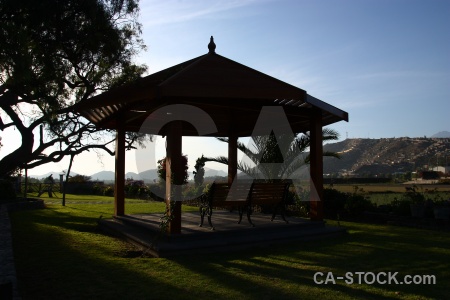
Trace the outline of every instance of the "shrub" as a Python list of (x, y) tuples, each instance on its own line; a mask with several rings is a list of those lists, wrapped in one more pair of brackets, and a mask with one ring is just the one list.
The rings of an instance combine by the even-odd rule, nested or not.
[(325, 218), (334, 219), (335, 219), (344, 211), (345, 203), (347, 198), (347, 194), (336, 190), (331, 188), (325, 188), (323, 192), (324, 210), (324, 214)]
[(411, 202), (407, 200), (402, 199), (400, 200), (396, 198), (391, 202), (391, 203), (389, 206), (392, 213), (399, 216), (410, 216), (411, 214), (410, 204)]
[(70, 176), (68, 180), (68, 182), (72, 182), (83, 183), (89, 182), (91, 178), (92, 177), (88, 176), (77, 174), (79, 175)]
[(421, 187), (419, 192), (419, 188), (416, 185), (411, 186), (413, 187), (406, 187), (406, 191), (403, 195), (403, 200), (408, 201), (415, 204), (424, 203), (426, 199)]
[(149, 188), (146, 186), (143, 180), (133, 180), (132, 178), (128, 178), (125, 183), (125, 194), (130, 198), (147, 198), (150, 194)]
[(299, 189), (289, 189), (286, 199), (286, 205), (288, 210), (288, 214), (307, 218), (309, 215), (310, 204), (309, 199), (310, 191), (307, 189)]
[(67, 182), (65, 185), (65, 192), (69, 194), (84, 195), (89, 195), (93, 193), (95, 183), (91, 182)]
[(324, 189), (324, 210), (325, 218), (335, 219), (336, 217), (346, 216), (354, 218), (359, 216), (365, 211), (374, 210), (374, 206), (368, 198), (364, 195), (364, 191), (356, 186), (355, 185), (353, 193), (345, 193), (337, 191), (338, 190), (328, 188)]
[(92, 189), (93, 194), (96, 195), (103, 195), (104, 193), (103, 194), (105, 187), (103, 184), (97, 183), (95, 184), (94, 185)]
[(206, 186), (194, 184), (196, 185), (189, 185), (183, 190), (183, 194), (184, 198), (189, 199), (197, 198), (198, 197), (203, 194), (203, 191), (205, 187)]
[(293, 191), (289, 190), (286, 196), (285, 203), (287, 205), (294, 205), (301, 204), (302, 201), (301, 200), (295, 191)]
[(111, 186), (107, 186), (103, 191), (103, 195), (106, 196), (114, 196), (114, 190)]
[(375, 208), (371, 201), (363, 195), (361, 194), (350, 194), (352, 195), (348, 195), (348, 197), (346, 200), (344, 208), (346, 213), (350, 216), (353, 217), (357, 217), (361, 215), (364, 211), (369, 211), (374, 209)]
[(148, 187), (149, 196), (154, 200), (157, 201), (164, 201), (165, 199), (165, 184), (163, 184), (161, 182), (154, 184), (150, 184)]
[(303, 207), (306, 205), (309, 205), (310, 191), (309, 189), (306, 189), (299, 186), (295, 186), (291, 185), (286, 196), (286, 205), (292, 206)]

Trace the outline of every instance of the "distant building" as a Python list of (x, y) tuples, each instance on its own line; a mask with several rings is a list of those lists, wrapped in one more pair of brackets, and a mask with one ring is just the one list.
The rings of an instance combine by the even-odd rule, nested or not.
[(450, 166), (436, 166), (438, 167), (434, 167), (432, 170), (436, 172), (442, 172), (444, 174), (449, 174), (450, 172)]

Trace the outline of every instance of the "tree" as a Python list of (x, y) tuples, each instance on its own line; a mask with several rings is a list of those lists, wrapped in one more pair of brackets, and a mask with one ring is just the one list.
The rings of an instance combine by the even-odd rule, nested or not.
[[(32, 168), (46, 163), (59, 161), (66, 156), (73, 156), (92, 149), (104, 150), (111, 155), (115, 153), (108, 146), (114, 142), (114, 136), (109, 131), (100, 131), (91, 123), (72, 110), (74, 104), (102, 92), (135, 79), (146, 70), (146, 66), (133, 64), (132, 60), (137, 53), (145, 48), (143, 41), (139, 37), (141, 33), (141, 25), (137, 20), (139, 9), (137, 0), (67, 0), (63, 1), (51, 0), (0, 0), (0, 18), (1, 22), (0, 39), (0, 131), (13, 126), (21, 136), (22, 143), (13, 151), (0, 160), (0, 177), (10, 174), (19, 167)], [(127, 148), (138, 142), (142, 142), (145, 137), (139, 134), (127, 133)]]
[(83, 183), (89, 182), (91, 179), (91, 177), (89, 176), (83, 175), (77, 174), (79, 175), (71, 176), (69, 177), (68, 182)]
[(195, 184), (196, 186), (200, 186), (203, 184), (204, 180), (204, 176), (205, 172), (204, 167), (206, 162), (206, 158), (203, 155), (197, 159), (194, 167), (195, 171), (193, 171)]
[[(258, 136), (252, 137), (253, 147), (249, 147), (238, 141), (237, 148), (241, 151), (251, 160), (252, 164), (244, 163), (238, 163), (237, 169), (255, 178), (265, 179), (268, 180), (289, 178), (292, 174), (310, 161), (310, 156), (304, 153), (310, 147), (311, 139), (309, 133), (295, 135), (294, 139), (290, 136), (286, 134), (277, 136), (272, 132), (269, 136)], [(338, 140), (339, 134), (334, 130), (325, 128), (323, 131), (323, 141)], [(228, 164), (228, 158), (223, 156), (214, 158), (206, 157), (204, 161), (213, 161), (225, 164)], [(339, 157), (338, 153), (330, 152), (324, 152), (323, 155), (326, 156)], [(228, 138), (219, 137), (218, 140), (228, 143)]]

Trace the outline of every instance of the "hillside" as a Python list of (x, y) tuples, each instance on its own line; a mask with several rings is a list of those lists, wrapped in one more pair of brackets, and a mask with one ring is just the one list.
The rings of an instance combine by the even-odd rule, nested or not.
[[(405, 138), (360, 139), (348, 139), (335, 143), (326, 144), (323, 151), (328, 151), (337, 152), (341, 155), (341, 159), (324, 157), (324, 174), (351, 173), (355, 173), (361, 176), (370, 175), (376, 175), (400, 172), (406, 172), (426, 169), (429, 164), (433, 167), (437, 165), (444, 166), (446, 162), (450, 163), (450, 138)], [(126, 174), (126, 178), (142, 179), (146, 182), (152, 182), (158, 178), (156, 169), (152, 169), (140, 173), (140, 174), (129, 172)], [(110, 181), (114, 180), (114, 171), (102, 171), (91, 175), (91, 180)], [(227, 176), (227, 173), (221, 170), (216, 170), (205, 167), (205, 177)], [(40, 179), (48, 177), (50, 173), (39, 176), (32, 176)], [(59, 180), (59, 173), (52, 173), (55, 179)], [(71, 172), (72, 177), (77, 173)], [(445, 131), (438, 134), (444, 135)], [(192, 172), (190, 176), (192, 180)]]
[[(137, 180), (142, 180), (147, 183), (151, 183), (158, 179), (157, 169), (151, 169), (139, 173), (129, 172), (125, 173), (125, 178), (131, 178)], [(108, 183), (113, 182), (115, 176), (114, 171), (102, 171), (89, 175), (93, 181), (104, 181)], [(227, 176), (227, 173), (222, 170), (217, 170), (205, 167), (205, 178), (210, 177), (214, 177), (218, 176), (220, 177)], [(41, 175), (32, 175), (33, 178), (42, 179), (47, 178), (51, 174), (55, 180), (59, 180), (59, 173), (48, 173)], [(189, 171), (190, 179), (193, 179), (193, 173)], [(77, 173), (71, 172), (71, 176), (79, 175)]]
[(324, 145), (324, 151), (331, 151), (340, 153), (342, 159), (328, 158), (324, 158), (324, 173), (327, 174), (343, 172), (353, 172), (360, 175), (393, 173), (398, 172), (406, 172), (424, 168), (429, 165), (434, 166), (438, 163), (440, 165), (445, 165), (446, 161), (450, 155), (450, 138), (383, 138), (381, 139), (347, 139), (340, 142)]
[(435, 138), (450, 138), (450, 132), (448, 131), (442, 131), (438, 133), (437, 133), (430, 137)]

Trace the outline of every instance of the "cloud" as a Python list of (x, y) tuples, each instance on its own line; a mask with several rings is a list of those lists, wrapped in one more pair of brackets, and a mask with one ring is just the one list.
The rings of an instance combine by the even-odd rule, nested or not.
[(165, 1), (155, 0), (150, 0), (141, 2), (141, 15), (146, 17), (142, 20), (143, 26), (151, 26), (168, 24), (185, 22), (202, 18), (219, 17), (223, 18), (224, 14), (218, 15), (221, 13), (253, 4), (260, 4), (262, 1), (250, 0), (231, 0), (225, 1), (215, 0), (217, 1), (195, 0), (186, 1), (180, 0), (169, 0)]

